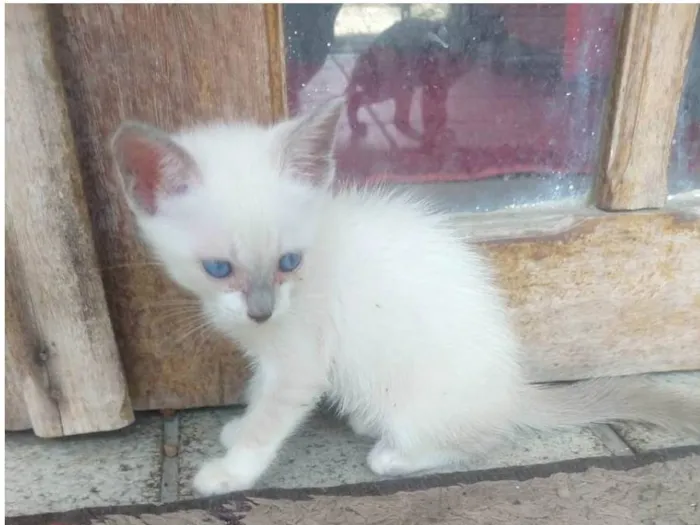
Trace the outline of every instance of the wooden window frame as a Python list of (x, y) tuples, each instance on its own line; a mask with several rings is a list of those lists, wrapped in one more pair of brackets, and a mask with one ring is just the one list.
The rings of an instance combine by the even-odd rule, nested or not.
[(692, 196), (669, 203), (667, 192), (671, 149), (698, 7), (690, 4), (625, 4), (620, 31), (617, 60), (601, 156), (601, 165), (594, 189), (592, 206), (574, 210), (546, 210), (459, 214), (454, 217), (459, 229), (479, 242), (494, 261), (526, 351), (525, 357), (536, 381), (574, 380), (593, 377), (700, 369), (700, 199)]
[(621, 211), (664, 208), (668, 195), (668, 173), (675, 129), (698, 9), (697, 4), (634, 4), (625, 6), (621, 25), (616, 72), (611, 95), (607, 126), (607, 141), (602, 153), (602, 163), (596, 189), (596, 206), (605, 211)]

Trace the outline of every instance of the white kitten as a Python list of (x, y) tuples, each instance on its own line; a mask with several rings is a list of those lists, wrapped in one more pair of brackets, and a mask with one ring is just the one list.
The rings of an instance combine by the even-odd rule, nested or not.
[(518, 346), (486, 261), (450, 227), (446, 216), (431, 212), (425, 204), (379, 190), (330, 190), (335, 170), (332, 155), (334, 131), (343, 105), (333, 102), (306, 116), (266, 128), (248, 124), (206, 126), (170, 136), (144, 124), (124, 123), (115, 135), (112, 146), (130, 204), (145, 239), (176, 282), (199, 297), (210, 321), (244, 348), (254, 367), (248, 410), (242, 418), (227, 424), (221, 435), (228, 454), (205, 464), (194, 479), (195, 491), (207, 495), (251, 488), (273, 460), (283, 443), (325, 395), (357, 432), (378, 439), (367, 461), (377, 475), (399, 475), (438, 467), (481, 451), (521, 427), (542, 428), (623, 419), (642, 420), (692, 430), (700, 429), (700, 406), (635, 381), (597, 381), (550, 389), (529, 385), (521, 369)]

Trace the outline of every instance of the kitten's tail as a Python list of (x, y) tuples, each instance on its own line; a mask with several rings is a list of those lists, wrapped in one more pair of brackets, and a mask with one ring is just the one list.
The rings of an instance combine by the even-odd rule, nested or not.
[(551, 386), (529, 385), (525, 395), (520, 397), (522, 401), (516, 414), (518, 424), (540, 429), (573, 426), (582, 426), (593, 423), (607, 423), (627, 421), (651, 424), (675, 432), (687, 433), (700, 436), (700, 393), (687, 394), (663, 387), (648, 379), (636, 377), (623, 377), (621, 378), (597, 379), (560, 386)]

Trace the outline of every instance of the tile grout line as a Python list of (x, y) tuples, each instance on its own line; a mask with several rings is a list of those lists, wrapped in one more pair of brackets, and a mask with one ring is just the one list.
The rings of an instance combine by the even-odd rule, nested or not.
[(611, 453), (614, 456), (634, 456), (636, 453), (618, 434), (613, 427), (607, 424), (594, 424), (589, 427), (593, 433)]
[(160, 494), (160, 503), (166, 503), (178, 501), (179, 471), (180, 437), (180, 422), (179, 413), (172, 415), (163, 415), (163, 437)]
[[(608, 424), (612, 431), (622, 443), (624, 443), (633, 454), (637, 455), (644, 451), (639, 448), (632, 442), (625, 437), (621, 430), (620, 426), (615, 426), (615, 424)], [(639, 423), (640, 426), (644, 424)]]

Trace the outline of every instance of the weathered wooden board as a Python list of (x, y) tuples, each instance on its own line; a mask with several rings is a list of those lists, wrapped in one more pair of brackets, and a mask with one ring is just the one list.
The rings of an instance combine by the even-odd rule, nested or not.
[(597, 207), (606, 210), (635, 210), (664, 207), (667, 195), (667, 174), (678, 109), (682, 94), (684, 77), (698, 9), (698, 4), (633, 4), (625, 7), (615, 79), (613, 87), (606, 142), (610, 146), (603, 148), (603, 164), (597, 187)]
[(136, 238), (134, 224), (120, 194), (108, 152), (108, 138), (123, 118), (141, 119), (170, 130), (199, 121), (217, 119), (250, 119), (265, 123), (273, 119), (271, 66), (264, 4), (110, 5), (84, 5), (50, 6), (57, 51), (66, 89), (71, 117), (77, 138), (85, 185), (113, 324), (122, 355), (134, 406), (139, 409), (153, 409), (216, 405), (237, 401), (246, 372), (244, 361), (229, 343), (193, 331), (195, 322), (174, 303), (185, 299), (155, 265), (149, 265), (148, 256)]
[(12, 427), (25, 426), (28, 419), (37, 435), (48, 437), (117, 429), (134, 421), (126, 383), (107, 307), (79, 170), (59, 73), (54, 58), (45, 6), (15, 4), (6, 7), (6, 249), (6, 307), (7, 337), (6, 360), (12, 402), (25, 405), (10, 407)]
[(484, 246), (494, 262), (526, 350), (526, 358), (535, 378), (542, 381), (567, 380), (606, 375), (618, 375), (656, 371), (700, 369), (700, 204), (683, 210), (613, 214), (585, 210), (563, 213), (524, 212), (460, 219), (459, 224)]
[[(32, 355), (31, 350), (35, 345), (30, 339), (35, 331), (24, 324), (25, 318), (22, 306), (19, 301), (18, 279), (14, 276), (18, 273), (12, 246), (6, 243), (5, 250), (5, 415), (5, 430), (23, 430), (33, 428), (23, 393), (23, 378), (35, 371), (26, 369), (33, 364), (26, 357)], [(7, 230), (5, 238), (9, 238)]]
[(283, 4), (264, 4), (264, 12), (268, 43), (271, 107), (272, 114), (275, 120), (280, 120), (288, 116), (287, 86), (286, 82), (285, 43), (283, 16)]
[(51, 377), (51, 370), (47, 363), (46, 342), (42, 340), (39, 328), (36, 323), (29, 293), (24, 284), (26, 277), (18, 260), (16, 242), (9, 230), (6, 234), (5, 301), (5, 324), (6, 347), (5, 355), (6, 371), (6, 413), (5, 418), (6, 430), (21, 430), (32, 429), (37, 435), (45, 437), (56, 437), (64, 435), (61, 416), (55, 391), (56, 379)]

